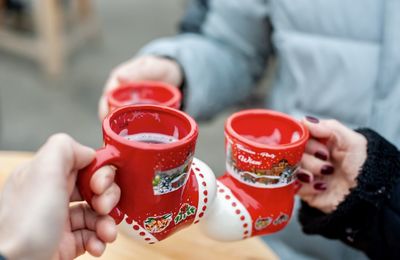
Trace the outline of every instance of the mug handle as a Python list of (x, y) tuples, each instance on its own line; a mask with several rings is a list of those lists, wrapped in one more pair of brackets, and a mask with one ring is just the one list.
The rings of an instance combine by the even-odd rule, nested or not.
[[(96, 171), (102, 167), (106, 165), (112, 165), (116, 167), (117, 163), (118, 165), (119, 151), (115, 147), (110, 145), (106, 145), (106, 146), (97, 150), (95, 158), (89, 165), (82, 169), (78, 171), (77, 182), (78, 189), (84, 200), (91, 206), (91, 202), (94, 195), (90, 187), (90, 181)], [(109, 214), (116, 222), (118, 224), (123, 220), (124, 214), (116, 206)]]

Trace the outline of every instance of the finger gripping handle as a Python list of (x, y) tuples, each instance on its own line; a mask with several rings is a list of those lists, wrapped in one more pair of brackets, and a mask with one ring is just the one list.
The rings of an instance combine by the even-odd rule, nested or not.
[(90, 184), (91, 179), (96, 171), (100, 168), (106, 165), (115, 165), (118, 157), (118, 151), (112, 146), (106, 146), (96, 151), (96, 155), (94, 160), (87, 166), (78, 172), (78, 178), (77, 182), (79, 191), (83, 198), (91, 205), (91, 202), (94, 195), (91, 189)]

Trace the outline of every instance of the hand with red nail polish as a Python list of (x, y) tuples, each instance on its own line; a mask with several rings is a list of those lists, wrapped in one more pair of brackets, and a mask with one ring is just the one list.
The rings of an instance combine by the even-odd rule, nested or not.
[(350, 189), (357, 185), (356, 179), (362, 166), (366, 159), (367, 145), (367, 141), (364, 136), (346, 127), (340, 123), (334, 120), (319, 120), (314, 118), (306, 117), (303, 122), (310, 132), (311, 137), (307, 144), (305, 153), (303, 156), (300, 169), (297, 176), (302, 185), (298, 192), (301, 198), (311, 206), (316, 208), (326, 213), (332, 212), (344, 199), (350, 192)]

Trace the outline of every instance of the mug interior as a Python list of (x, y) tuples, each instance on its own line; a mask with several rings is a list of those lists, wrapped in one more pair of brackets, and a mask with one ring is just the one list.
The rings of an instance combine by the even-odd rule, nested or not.
[(232, 116), (228, 121), (226, 130), (237, 138), (257, 145), (276, 146), (282, 146), (296, 143), (301, 139), (305, 139), (305, 129), (300, 123), (288, 116), (282, 113), (260, 109), (255, 110), (250, 110), (237, 113)]
[(108, 119), (109, 125), (114, 135), (119, 140), (124, 139), (127, 141), (146, 143), (150, 145), (162, 145), (174, 143), (181, 143), (181, 141), (189, 140), (197, 134), (197, 126), (192, 118), (180, 111), (170, 108), (153, 105), (133, 105), (123, 107), (114, 111)]
[(176, 93), (168, 86), (146, 83), (138, 83), (120, 87), (116, 89), (110, 93), (110, 101), (113, 105), (118, 106), (126, 105), (143, 104), (162, 104), (168, 102), (176, 96)]

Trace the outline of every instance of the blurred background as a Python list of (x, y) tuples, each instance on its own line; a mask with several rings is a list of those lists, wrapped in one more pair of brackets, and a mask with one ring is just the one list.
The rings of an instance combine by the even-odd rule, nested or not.
[[(34, 151), (41, 146), (51, 134), (58, 132), (68, 133), (83, 144), (96, 148), (102, 144), (101, 125), (97, 115), (97, 103), (106, 80), (112, 68), (133, 56), (144, 45), (153, 39), (175, 34), (179, 20), (185, 8), (185, 0), (119, 0), (115, 1), (101, 0), (94, 1), (86, 0), (57, 1), (53, 0), (0, 0), (0, 150), (11, 150)], [(197, 151), (197, 157), (207, 162), (218, 176), (224, 171), (223, 130), (224, 120), (233, 110), (229, 110), (210, 121), (200, 123), (200, 134)]]

